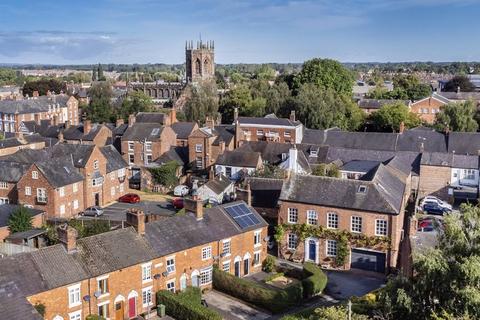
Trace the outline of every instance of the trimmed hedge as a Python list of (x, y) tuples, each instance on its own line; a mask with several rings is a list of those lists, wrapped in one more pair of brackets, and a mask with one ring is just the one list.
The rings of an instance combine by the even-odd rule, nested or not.
[(254, 282), (244, 279), (236, 277), (217, 268), (214, 268), (213, 273), (213, 288), (226, 293), (237, 298), (270, 311), (274, 313), (278, 313), (288, 308), (297, 304), (303, 297), (303, 288), (301, 283), (295, 284), (288, 287), (283, 290), (268, 289)]
[(327, 277), (325, 273), (315, 264), (310, 262), (306, 262), (303, 267), (303, 277), (302, 284), (305, 297), (311, 297), (320, 293), (325, 289), (327, 282)]
[(157, 303), (165, 305), (166, 313), (167, 314), (177, 319), (202, 320), (222, 320), (222, 317), (216, 312), (203, 306), (200, 304), (201, 294), (198, 288), (187, 289), (186, 293), (175, 294), (167, 290), (164, 290), (157, 292)]

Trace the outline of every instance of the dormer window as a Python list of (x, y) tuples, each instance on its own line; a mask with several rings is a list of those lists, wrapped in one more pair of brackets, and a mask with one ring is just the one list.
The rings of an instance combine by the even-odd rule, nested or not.
[(282, 153), (281, 157), (283, 162), (284, 161), (287, 159), (288, 154), (286, 153)]
[(310, 156), (313, 157), (317, 157), (318, 155), (318, 151), (316, 150), (310, 150)]
[(358, 187), (358, 193), (366, 193), (367, 191), (367, 186), (363, 185), (362, 185)]

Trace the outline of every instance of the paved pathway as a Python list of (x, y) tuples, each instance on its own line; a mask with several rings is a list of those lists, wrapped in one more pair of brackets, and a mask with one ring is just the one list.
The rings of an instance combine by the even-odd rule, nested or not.
[(261, 320), (268, 319), (270, 315), (262, 311), (256, 309), (234, 298), (214, 290), (212, 290), (203, 295), (202, 298), (206, 300), (208, 307), (213, 309), (220, 313), (224, 319), (231, 320)]

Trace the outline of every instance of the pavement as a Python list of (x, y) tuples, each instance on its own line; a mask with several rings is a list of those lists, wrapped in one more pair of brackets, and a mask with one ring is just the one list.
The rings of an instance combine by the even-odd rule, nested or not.
[(353, 296), (362, 296), (385, 285), (386, 281), (385, 275), (379, 273), (366, 271), (357, 269), (352, 269), (348, 271), (325, 271), (328, 277), (327, 287), (326, 288), (325, 293), (337, 300), (346, 300)]
[(265, 312), (261, 311), (250, 306), (241, 301), (240, 301), (229, 296), (214, 290), (212, 290), (202, 295), (202, 298), (206, 300), (208, 307), (220, 313), (224, 319), (229, 320), (262, 320), (270, 318), (270, 315)]
[(86, 219), (84, 220), (94, 219), (98, 219), (114, 221), (126, 221), (126, 213), (129, 209), (134, 208), (138, 208), (144, 211), (146, 215), (150, 214), (166, 216), (173, 216), (176, 212), (171, 203), (167, 201), (151, 201), (143, 200), (138, 203), (134, 204), (115, 202), (111, 204), (104, 207), (104, 214), (98, 218), (85, 216), (80, 217), (80, 219)]

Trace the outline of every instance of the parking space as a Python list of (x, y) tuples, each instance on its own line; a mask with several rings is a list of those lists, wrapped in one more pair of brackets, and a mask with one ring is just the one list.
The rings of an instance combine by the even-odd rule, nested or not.
[(348, 299), (353, 296), (362, 296), (385, 285), (386, 276), (380, 273), (372, 272), (356, 269), (352, 269), (348, 271), (327, 271), (328, 280), (326, 290), (326, 294), (338, 300), (343, 300)]
[(85, 216), (80, 219), (101, 219), (115, 221), (126, 221), (126, 213), (129, 209), (133, 208), (137, 208), (143, 210), (147, 215), (150, 214), (166, 216), (170, 216), (174, 215), (176, 211), (173, 207), (171, 203), (166, 201), (158, 202), (160, 201), (141, 201), (135, 204), (123, 203), (117, 202), (103, 208), (104, 214), (98, 218), (87, 217)]

